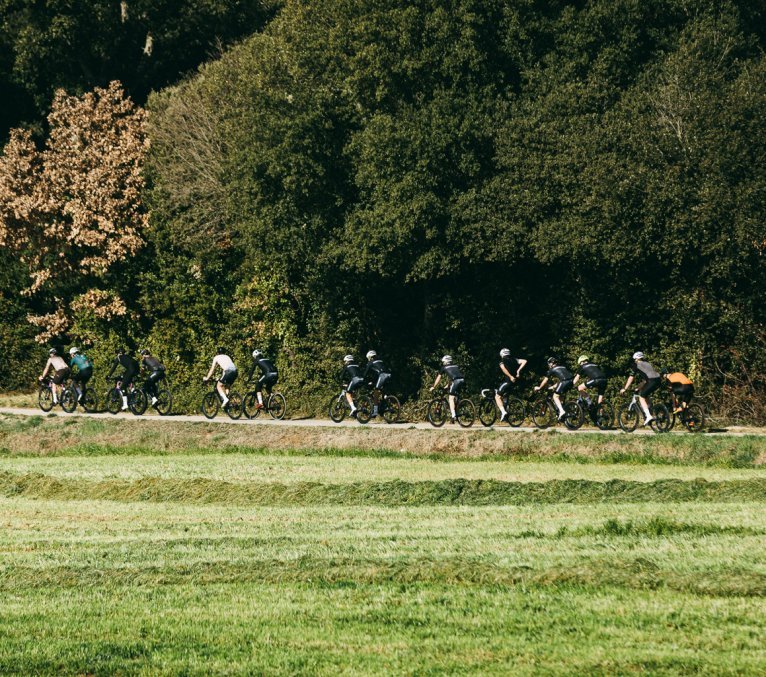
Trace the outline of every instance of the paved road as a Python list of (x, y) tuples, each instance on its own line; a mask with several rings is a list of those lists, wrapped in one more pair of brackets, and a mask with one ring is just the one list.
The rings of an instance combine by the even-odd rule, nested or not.
[[(408, 430), (406, 429), (435, 430), (428, 422), (387, 424), (383, 422), (372, 422), (364, 427), (353, 419), (348, 419), (336, 424), (328, 419), (294, 419), (275, 421), (267, 417), (259, 417), (253, 421), (243, 418), (235, 421), (221, 414), (214, 419), (210, 420), (201, 415), (177, 415), (162, 417), (152, 414), (136, 417), (129, 413), (118, 414), (77, 412), (68, 414), (57, 408), (51, 413), (61, 417), (83, 417), (112, 419), (215, 423), (231, 425), (254, 425), (303, 427), (356, 428), (381, 427), (387, 429)], [(458, 426), (447, 425), (440, 430), (464, 431), (500, 431), (510, 433), (528, 433), (538, 429), (531, 427), (512, 428), (504, 425), (485, 428), (478, 421), (470, 428), (462, 428)], [(716, 435), (766, 435), (766, 429), (748, 429), (732, 427), (724, 430), (715, 430)], [(606, 435), (625, 434), (620, 430), (602, 431), (592, 428), (584, 428), (577, 431), (569, 431), (561, 425), (548, 430), (568, 434), (598, 433)], [(0, 407), (0, 414), (6, 414), (26, 416), (47, 415), (38, 409), (7, 407)], [(653, 431), (638, 429), (633, 434), (654, 435)], [(673, 434), (689, 434), (674, 429)]]

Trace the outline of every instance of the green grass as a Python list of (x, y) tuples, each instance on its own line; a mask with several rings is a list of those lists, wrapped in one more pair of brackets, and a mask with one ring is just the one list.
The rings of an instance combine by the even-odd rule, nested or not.
[[(485, 674), (762, 674), (766, 669), (766, 477), (764, 467), (733, 467), (717, 461), (710, 441), (703, 461), (610, 463), (608, 456), (582, 457), (585, 462), (566, 462), (560, 454), (439, 456), (391, 449), (252, 449), (234, 444), (228, 434), (211, 443), (205, 426), (177, 453), (171, 436), (138, 444), (126, 424), (96, 421), (53, 428), (49, 418), (0, 424), (8, 450), (0, 459), (0, 674), (207, 674), (211, 673), (406, 674), (480, 673)], [(46, 443), (39, 450), (30, 446), (35, 434)], [(722, 455), (733, 449), (721, 441)], [(631, 441), (630, 454), (641, 450)]]

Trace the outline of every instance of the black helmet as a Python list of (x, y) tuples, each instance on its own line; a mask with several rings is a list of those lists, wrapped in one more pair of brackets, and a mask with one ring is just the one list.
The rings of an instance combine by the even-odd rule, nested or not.
[(219, 354), (226, 354), (226, 348), (221, 346), (218, 346), (216, 349), (216, 353)]
[(549, 366), (558, 364), (558, 360), (555, 356), (551, 356), (547, 358), (547, 363)]
[(662, 376), (666, 376), (669, 374), (669, 370), (666, 368), (662, 368), (660, 372), (661, 377)]
[(146, 356), (146, 355), (150, 355), (150, 351), (146, 348), (141, 351), (141, 355)]

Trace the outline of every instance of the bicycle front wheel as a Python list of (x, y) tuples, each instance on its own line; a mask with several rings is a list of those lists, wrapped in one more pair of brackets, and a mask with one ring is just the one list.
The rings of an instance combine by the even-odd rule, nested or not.
[(112, 388), (107, 392), (106, 401), (106, 408), (108, 412), (115, 415), (120, 412), (123, 403), (120, 391), (116, 388)]
[(440, 427), (444, 425), (449, 415), (449, 407), (446, 400), (440, 398), (432, 401), (429, 405), (427, 415), (427, 420), (435, 427)]
[(552, 425), (556, 418), (556, 414), (552, 404), (546, 400), (539, 400), (533, 404), (532, 415), (532, 419), (535, 425), (540, 429), (544, 429)]
[(611, 405), (606, 402), (602, 402), (598, 407), (595, 416), (595, 423), (600, 430), (607, 430), (611, 429), (613, 425), (614, 415)]
[(172, 392), (167, 388), (161, 388), (157, 394), (157, 401), (154, 406), (159, 415), (166, 416), (170, 414), (172, 409)]
[(382, 415), (385, 421), (390, 424), (396, 423), (400, 419), (401, 407), (400, 402), (396, 396), (385, 396), (381, 401), (381, 405), (384, 407)]
[(225, 409), (230, 419), (237, 420), (241, 417), (243, 409), (242, 404), (242, 396), (237, 392), (229, 392), (229, 400)]
[(373, 405), (371, 398), (366, 395), (361, 395), (356, 398), (357, 410), (356, 417), (360, 424), (368, 424), (372, 417)]
[(662, 404), (652, 406), (651, 412), (655, 419), (650, 424), (653, 430), (658, 433), (662, 433), (669, 432), (671, 427), (671, 415), (666, 405)]
[(705, 423), (705, 419), (704, 410), (700, 404), (690, 404), (681, 415), (683, 423), (687, 430), (694, 433), (703, 431)]
[(251, 420), (256, 418), (260, 415), (260, 410), (257, 405), (258, 405), (257, 393), (254, 391), (250, 391), (244, 396), (243, 403), (243, 412), (246, 417)]
[(286, 413), (286, 398), (280, 393), (276, 392), (269, 395), (268, 406), (268, 411), (273, 420), (282, 420)]
[(483, 426), (487, 427), (491, 426), (496, 422), (497, 414), (495, 403), (489, 399), (483, 399), (478, 408), (478, 416), (480, 421)]
[(129, 396), (129, 408), (132, 413), (137, 416), (143, 415), (147, 409), (148, 403), (147, 397), (145, 393), (142, 389), (135, 389)]
[(637, 428), (639, 421), (639, 414), (636, 408), (629, 405), (625, 405), (618, 411), (618, 423), (621, 429), (625, 432), (631, 433)]
[(210, 391), (203, 396), (201, 408), (202, 414), (209, 419), (213, 419), (217, 415), (219, 407), (219, 399), (215, 392)]
[(466, 428), (472, 426), (476, 417), (476, 412), (474, 403), (469, 399), (463, 399), (458, 401), (456, 408), (456, 418), (459, 425)]
[(80, 402), (84, 410), (88, 413), (94, 413), (98, 411), (99, 404), (98, 403), (98, 397), (96, 392), (93, 388), (87, 387), (83, 390), (83, 394)]
[(62, 389), (60, 404), (63, 410), (67, 413), (72, 413), (76, 410), (77, 404), (77, 394), (73, 387), (66, 387)]
[(508, 424), (512, 427), (518, 427), (522, 425), (526, 416), (526, 410), (524, 402), (520, 399), (515, 397), (509, 397), (506, 406), (508, 415), (507, 420)]
[(583, 425), (585, 416), (584, 415), (584, 411), (579, 402), (573, 401), (564, 404), (565, 413), (564, 422), (567, 429), (572, 430), (577, 430)]
[(41, 387), (38, 394), (38, 403), (42, 411), (46, 412), (50, 412), (53, 407), (53, 393), (51, 387)]
[(328, 411), (330, 418), (333, 422), (340, 423), (345, 417), (349, 408), (346, 406), (345, 397), (342, 395), (340, 396), (333, 397), (329, 404)]

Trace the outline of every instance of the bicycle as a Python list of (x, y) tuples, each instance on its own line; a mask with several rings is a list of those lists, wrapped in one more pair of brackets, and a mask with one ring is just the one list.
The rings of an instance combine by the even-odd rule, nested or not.
[[(97, 411), (98, 407), (98, 399), (95, 390), (91, 387), (85, 387), (81, 395), (77, 392), (74, 380), (70, 375), (62, 385), (61, 394), (58, 403), (66, 413), (73, 413), (76, 409), (78, 404), (81, 404), (86, 412), (93, 413)], [(53, 383), (51, 377), (47, 377), (39, 382), (38, 403), (42, 411), (46, 412), (50, 412), (54, 405), (53, 398)]]
[(689, 432), (702, 432), (705, 425), (706, 417), (704, 407), (698, 402), (690, 403), (686, 408), (682, 408), (680, 412), (675, 413), (679, 406), (678, 400), (673, 392), (662, 403), (668, 408), (670, 420), (668, 431), (673, 430), (677, 418)]
[(282, 420), (286, 412), (286, 399), (279, 391), (271, 391), (265, 399), (264, 405), (260, 407), (258, 405), (257, 391), (254, 389), (245, 394), (242, 402), (244, 415), (251, 420), (257, 418), (262, 410), (266, 411), (274, 420)]
[[(171, 384), (167, 375), (162, 380), (158, 382), (156, 389), (157, 402), (153, 406), (160, 416), (165, 416), (171, 413), (172, 407), (172, 391), (169, 389)], [(140, 402), (136, 401), (137, 411), (133, 411), (138, 415), (142, 415), (149, 406), (150, 398), (145, 381), (144, 384), (135, 388), (141, 391), (143, 396)]]
[(123, 405), (123, 396), (127, 397), (128, 405), (128, 409), (136, 416), (142, 415), (145, 411), (148, 405), (146, 394), (142, 389), (136, 387), (132, 382), (126, 394), (121, 388), (122, 382), (122, 376), (111, 378), (115, 381), (115, 385), (107, 391), (105, 398), (107, 411), (114, 415), (118, 414), (122, 409)]
[[(492, 389), (483, 389), (480, 394), (481, 398), (478, 408), (478, 417), (481, 423), (486, 427), (492, 426), (498, 418), (498, 410), (496, 405), (495, 396), (496, 391)], [(520, 427), (526, 418), (526, 406), (523, 400), (511, 394), (501, 395), (507, 414), (506, 422), (512, 427)]]
[[(209, 419), (215, 418), (222, 404), (223, 400), (217, 388), (218, 380), (209, 379), (203, 379), (204, 384), (211, 382), (211, 389), (203, 395), (201, 406), (201, 411), (204, 416)], [(229, 400), (223, 409), (231, 420), (237, 420), (241, 417), (243, 410), (243, 404), (242, 397), (239, 392), (229, 390), (228, 395)]]
[(605, 399), (599, 404), (592, 401), (590, 402), (582, 393), (578, 394), (577, 402), (585, 413), (587, 412), (592, 422), (601, 430), (607, 430), (612, 429), (614, 421), (614, 413), (612, 405)]
[[(630, 402), (622, 406), (618, 412), (618, 424), (623, 431), (629, 433), (635, 430), (644, 417), (644, 413), (640, 406), (638, 391), (634, 391)], [(670, 414), (666, 406), (662, 403), (656, 404), (652, 404), (651, 400), (647, 399), (651, 415), (655, 418), (650, 422), (650, 426), (656, 433), (661, 433), (669, 431), (671, 425)]]
[[(548, 388), (533, 400), (531, 409), (532, 419), (536, 426), (541, 429), (547, 428), (554, 424), (558, 419), (559, 415), (558, 410), (553, 400), (555, 386)], [(567, 429), (572, 430), (577, 430), (583, 425), (585, 418), (585, 411), (577, 400), (569, 401), (564, 400), (562, 404), (565, 413), (562, 421)]]
[[(447, 419), (451, 414), (448, 399), (448, 395), (449, 387), (443, 387), (436, 393), (430, 402), (428, 407), (427, 420), (435, 427), (440, 427), (444, 425)], [(476, 417), (476, 413), (475, 406), (470, 399), (462, 398), (458, 398), (455, 404), (455, 413), (458, 424), (462, 427), (471, 427)]]
[[(351, 413), (351, 408), (346, 397), (347, 390), (344, 386), (339, 394), (331, 399), (328, 408), (328, 412), (332, 421), (339, 423), (344, 420), (345, 417)], [(357, 408), (356, 413), (356, 418), (360, 423), (365, 424), (372, 418), (372, 400), (365, 392), (357, 394), (351, 394)]]
[[(392, 424), (398, 421), (401, 413), (401, 406), (399, 400), (395, 395), (381, 394), (378, 406), (378, 414), (382, 416), (386, 423)], [(360, 409), (357, 418), (362, 423), (367, 423), (373, 417), (373, 413), (375, 409), (374, 401), (374, 397), (370, 395), (372, 402), (372, 409)], [(371, 383), (367, 386), (372, 389), (373, 396), (375, 391)], [(368, 419), (363, 419), (369, 415)]]

